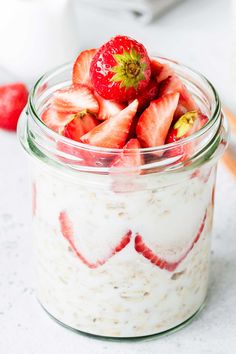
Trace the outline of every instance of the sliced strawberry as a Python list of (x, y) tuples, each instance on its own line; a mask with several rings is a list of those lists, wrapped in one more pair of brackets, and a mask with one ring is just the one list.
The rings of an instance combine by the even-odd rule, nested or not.
[(175, 75), (174, 70), (167, 64), (162, 64), (162, 68), (160, 72), (158, 73), (157, 78), (158, 83), (160, 83), (167, 79), (169, 77)]
[(73, 118), (73, 115), (68, 113), (59, 112), (52, 107), (50, 107), (46, 109), (41, 116), (41, 120), (51, 129), (58, 133), (61, 133), (63, 130), (65, 125), (69, 123)]
[(157, 98), (158, 92), (158, 84), (156, 80), (152, 79), (151, 79), (147, 87), (137, 98), (139, 102), (138, 112), (140, 113), (149, 106), (150, 102)]
[(86, 111), (82, 111), (74, 116), (74, 119), (69, 122), (65, 127), (63, 133), (64, 136), (71, 139), (76, 141), (80, 141), (81, 136), (85, 134), (91, 130), (99, 124), (99, 122), (93, 115), (89, 113), (85, 110)]
[(141, 146), (138, 140), (139, 139), (130, 139), (125, 146), (124, 146), (122, 151), (119, 156), (116, 157), (111, 166), (112, 168), (115, 167), (128, 167), (126, 168), (133, 167), (138, 167), (142, 165), (142, 157), (140, 151)]
[(92, 269), (96, 268), (104, 264), (105, 263), (113, 256), (117, 253), (123, 250), (129, 243), (131, 239), (132, 233), (133, 232), (129, 231), (123, 236), (118, 244), (113, 248), (111, 250), (109, 254), (105, 259), (101, 259), (97, 260), (94, 262), (92, 262), (85, 258), (75, 245), (74, 238), (74, 234), (73, 227), (72, 223), (67, 214), (64, 210), (63, 212), (60, 213), (59, 217), (60, 227), (62, 235), (66, 238), (70, 245), (72, 249), (81, 261), (87, 266)]
[(35, 216), (37, 207), (37, 195), (36, 184), (37, 183), (33, 182), (32, 187), (32, 215)]
[[(195, 132), (199, 130), (207, 123), (208, 119), (205, 115), (197, 111), (190, 111), (181, 116), (170, 129), (166, 138), (166, 144), (172, 143), (189, 136)], [(186, 144), (179, 146), (166, 152), (165, 156), (170, 157), (179, 155), (183, 155), (182, 156), (181, 160), (185, 160), (192, 152), (195, 144), (191, 142)]]
[(174, 70), (167, 64), (159, 63), (156, 59), (152, 59), (151, 62), (152, 78), (153, 78), (159, 83), (160, 83), (165, 80), (169, 77), (175, 75)]
[(74, 113), (74, 114), (87, 109), (91, 113), (95, 114), (98, 113), (99, 107), (98, 103), (94, 96), (92, 92), (88, 87), (78, 84), (77, 85), (73, 85), (69, 87), (55, 91), (52, 97), (52, 104), (55, 109), (60, 112), (67, 113)]
[(159, 63), (157, 60), (152, 58), (151, 60), (150, 58), (151, 66), (151, 77), (154, 78), (155, 78), (160, 75), (161, 72), (163, 68), (163, 64)]
[(175, 270), (178, 266), (187, 256), (194, 246), (198, 241), (201, 235), (204, 228), (207, 214), (206, 212), (205, 214), (197, 234), (191, 244), (179, 258), (178, 260), (174, 261), (169, 261), (160, 256), (149, 248), (144, 242), (142, 237), (138, 234), (136, 235), (135, 240), (135, 250), (152, 263), (162, 269), (164, 269), (171, 272), (175, 271)]
[(90, 78), (90, 66), (93, 58), (96, 53), (97, 49), (91, 49), (89, 50), (85, 50), (80, 53), (75, 62), (73, 67), (72, 80), (73, 84), (82, 84), (87, 86), (91, 89), (93, 89), (92, 84)]
[(185, 113), (189, 111), (197, 110), (198, 108), (192, 96), (189, 92), (186, 87), (178, 77), (174, 74), (174, 75), (170, 76), (161, 83), (159, 93), (160, 95), (171, 94), (177, 92), (180, 94), (180, 97), (178, 106), (175, 113), (175, 117), (178, 118)]
[(88, 133), (81, 137), (81, 141), (85, 143), (89, 144), (93, 146), (97, 146), (109, 148), (121, 148), (124, 146), (127, 139), (132, 121), (136, 113), (138, 105), (138, 101), (134, 100), (130, 105), (116, 115), (105, 121), (93, 129)]
[(104, 120), (108, 119), (112, 117), (121, 111), (125, 108), (124, 104), (119, 103), (115, 101), (105, 99), (98, 94), (94, 92), (95, 98), (97, 99), (99, 106), (98, 119), (100, 120)]
[(142, 114), (138, 122), (136, 129), (137, 136), (141, 143), (143, 147), (153, 147), (163, 145), (165, 141), (167, 134), (173, 119), (174, 113), (178, 104), (179, 96), (178, 92), (173, 94), (163, 96), (156, 100), (151, 102), (149, 106)]
[(159, 87), (159, 92), (160, 96), (167, 94), (171, 94), (177, 92), (181, 93), (183, 86), (183, 84), (179, 78), (174, 74), (171, 74), (173, 75), (167, 77), (166, 79), (162, 81)]

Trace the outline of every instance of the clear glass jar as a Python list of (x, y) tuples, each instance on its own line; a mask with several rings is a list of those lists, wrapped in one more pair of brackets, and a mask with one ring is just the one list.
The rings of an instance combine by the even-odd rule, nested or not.
[[(142, 337), (172, 331), (186, 323), (201, 309), (207, 294), (210, 246), (216, 170), (217, 163), (225, 148), (228, 138), (228, 126), (222, 113), (218, 96), (211, 84), (202, 76), (186, 67), (162, 58), (157, 59), (172, 66), (194, 96), (203, 113), (210, 117), (209, 122), (199, 131), (181, 141), (164, 146), (142, 149), (144, 163), (136, 169), (110, 168), (110, 161), (121, 151), (87, 146), (61, 136), (47, 128), (39, 118), (54, 90), (70, 85), (71, 65), (64, 66), (42, 77), (36, 84), (31, 93), (28, 106), (22, 115), (18, 128), (21, 143), (31, 157), (33, 188), (33, 219), (35, 250), (37, 262), (37, 296), (44, 309), (61, 323), (73, 329), (95, 335), (116, 338)], [(188, 158), (181, 158), (186, 147), (191, 153)], [(175, 148), (179, 150), (178, 156), (168, 157)]]

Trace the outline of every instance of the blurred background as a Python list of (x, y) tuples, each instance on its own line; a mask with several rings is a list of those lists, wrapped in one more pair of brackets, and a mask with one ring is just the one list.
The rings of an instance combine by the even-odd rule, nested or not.
[[(236, 16), (233, 8), (236, 0), (74, 0), (0, 0), (0, 37), (1, 41), (0, 66), (12, 77), (31, 84), (43, 73), (67, 61), (74, 60), (79, 51), (86, 48), (99, 46), (115, 34), (126, 34), (132, 36), (143, 43), (151, 53), (157, 53), (175, 59), (193, 67), (207, 76), (215, 85), (224, 101), (233, 107), (235, 100), (232, 80), (236, 83), (236, 37), (233, 33)], [(233, 60), (235, 60), (235, 65), (233, 69)]]

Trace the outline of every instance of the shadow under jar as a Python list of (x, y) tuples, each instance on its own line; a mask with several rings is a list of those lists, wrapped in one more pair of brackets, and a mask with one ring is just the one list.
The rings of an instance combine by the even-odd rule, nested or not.
[[(37, 297), (46, 311), (61, 323), (72, 329), (95, 335), (116, 338), (134, 338), (166, 333), (175, 330), (188, 322), (201, 308), (206, 297), (209, 271), (209, 261), (216, 169), (217, 163), (225, 148), (228, 138), (228, 126), (222, 113), (218, 96), (211, 84), (201, 75), (184, 66), (163, 58), (158, 58), (161, 62), (169, 63), (190, 90), (203, 113), (209, 117), (208, 123), (199, 131), (180, 141), (160, 147), (141, 149), (143, 164), (137, 168), (110, 168), (111, 161), (119, 154), (121, 150), (92, 147), (62, 137), (45, 126), (40, 117), (54, 91), (70, 84), (72, 65), (67, 65), (45, 75), (36, 84), (31, 93), (28, 106), (21, 116), (18, 132), (22, 145), (31, 157), (33, 194), (33, 223), (37, 279)], [(183, 147), (190, 147), (191, 155), (186, 159), (182, 158)], [(177, 148), (180, 153), (174, 157), (169, 157)]]

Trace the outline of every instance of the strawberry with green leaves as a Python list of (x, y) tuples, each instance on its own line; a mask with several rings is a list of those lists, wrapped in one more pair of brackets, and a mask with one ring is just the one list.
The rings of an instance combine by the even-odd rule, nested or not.
[[(84, 121), (87, 126), (87, 121), (94, 121), (93, 125), (90, 124), (89, 127), (94, 127), (96, 122), (95, 116), (98, 113), (99, 107), (98, 103), (92, 92), (89, 88), (81, 84), (77, 84), (55, 91), (50, 100), (50, 104), (48, 108), (43, 112), (41, 116), (41, 120), (50, 128), (59, 134), (63, 134), (65, 127), (69, 124), (69, 130), (75, 130), (75, 125), (77, 128), (77, 132), (75, 135), (74, 133), (69, 136), (73, 139), (78, 140), (78, 132), (79, 126), (84, 125)], [(76, 120), (77, 123), (74, 122), (70, 124), (76, 117), (81, 118)], [(82, 135), (86, 133), (89, 129), (84, 129)], [(83, 124), (81, 119), (83, 116)]]
[(149, 82), (151, 74), (150, 60), (144, 46), (135, 40), (125, 36), (116, 36), (102, 46), (93, 57), (90, 69), (90, 77), (95, 91), (104, 98), (123, 102), (131, 100), (137, 97), (137, 95), (145, 89)]
[[(50, 104), (43, 113), (41, 118), (48, 127), (72, 140), (93, 146), (111, 149), (123, 149), (120, 156), (113, 163), (117, 165), (128, 164), (132, 165), (139, 160), (140, 156), (137, 152), (140, 148), (156, 147), (176, 141), (188, 136), (201, 128), (207, 120), (200, 112), (194, 99), (182, 81), (177, 75), (171, 65), (166, 64), (149, 57), (144, 46), (135, 40), (126, 36), (119, 35), (113, 38), (98, 49), (91, 49), (81, 52), (74, 63), (71, 86), (55, 91), (50, 100)], [(98, 158), (95, 151), (83, 153), (83, 160), (90, 164), (105, 163), (109, 166), (115, 155), (106, 152)], [(180, 154), (186, 158), (194, 146), (187, 145), (181, 146), (166, 153), (166, 157)], [(136, 146), (135, 153), (130, 161), (129, 146)]]
[(99, 123), (95, 116), (90, 113), (86, 110), (84, 110), (73, 116), (74, 117), (64, 128), (63, 135), (71, 139), (76, 141), (80, 141), (81, 136), (82, 136), (87, 133), (98, 125)]
[[(190, 111), (181, 116), (170, 129), (166, 138), (166, 144), (172, 143), (188, 137), (199, 130), (208, 122), (208, 118), (204, 115), (198, 111)], [(166, 156), (169, 157), (181, 155), (183, 160), (187, 159), (194, 147), (192, 142), (190, 142), (179, 146), (166, 152)]]

